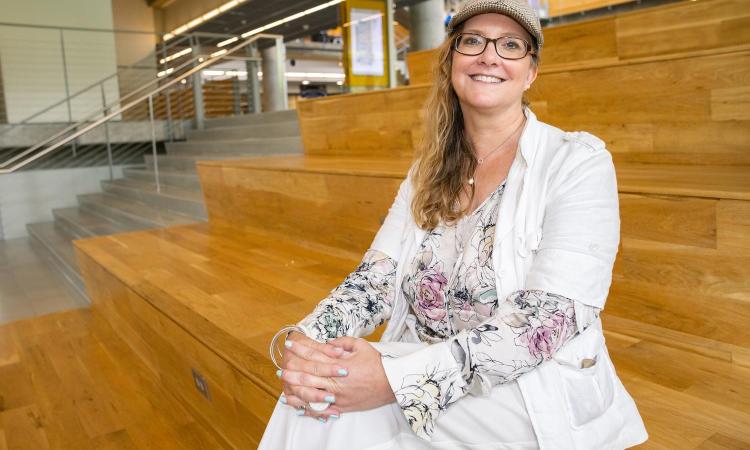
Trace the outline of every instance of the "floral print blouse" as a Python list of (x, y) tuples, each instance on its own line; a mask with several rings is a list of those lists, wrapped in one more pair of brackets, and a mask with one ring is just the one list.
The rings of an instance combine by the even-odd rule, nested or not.
[(422, 341), (431, 344), (411, 354), (395, 358), (384, 355), (383, 363), (389, 382), (400, 406), (413, 431), (422, 438), (429, 441), (441, 413), (466, 394), (487, 395), (495, 384), (511, 382), (553, 356), (558, 349), (598, 317), (600, 310), (556, 294), (537, 290), (519, 290), (501, 300), (497, 297), (492, 256), (495, 223), (505, 185), (504, 181), (475, 211), (451, 225), (440, 224), (426, 234), (400, 285), (396, 286), (396, 260), (374, 249), (368, 250), (359, 266), (300, 323), (310, 337), (322, 341), (345, 335), (361, 337), (370, 334), (389, 317), (397, 288), (401, 289), (416, 319), (416, 331)]

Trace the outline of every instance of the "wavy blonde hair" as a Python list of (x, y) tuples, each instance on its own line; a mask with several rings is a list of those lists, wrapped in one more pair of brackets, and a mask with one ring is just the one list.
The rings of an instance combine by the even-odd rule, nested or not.
[[(462, 28), (461, 26), (448, 35), (441, 45), (437, 48), (433, 71), (433, 85), (426, 104), (425, 115), (425, 132), (416, 152), (416, 160), (412, 176), (415, 193), (411, 206), (413, 215), (418, 226), (422, 229), (432, 229), (442, 220), (449, 225), (468, 213), (468, 205), (461, 210), (455, 207), (467, 179), (471, 178), (478, 163), (464, 128), (463, 117), (458, 97), (453, 88), (451, 79), (453, 43)], [(532, 66), (539, 66), (539, 52), (534, 42), (535, 52), (532, 56)], [(522, 101), (524, 107), (530, 104), (524, 94)], [(474, 185), (471, 185), (471, 199), (475, 193)]]

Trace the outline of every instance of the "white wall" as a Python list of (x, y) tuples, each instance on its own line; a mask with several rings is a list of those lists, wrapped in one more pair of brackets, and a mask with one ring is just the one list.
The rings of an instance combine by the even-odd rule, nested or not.
[[(9, 239), (27, 236), (26, 223), (53, 221), (52, 209), (78, 206), (76, 195), (101, 191), (100, 180), (109, 179), (108, 167), (96, 167), (94, 168), (82, 168), (51, 170), (23, 171), (7, 175), (0, 175), (0, 239)], [(114, 178), (122, 177), (122, 167), (114, 167)]]
[[(63, 55), (59, 30), (13, 26), (0, 26), (0, 59), (8, 123), (15, 123), (66, 97)], [(0, 22), (19, 24), (45, 25), (59, 27), (79, 27), (112, 30), (113, 26), (112, 8), (110, 1), (96, 0), (0, 0)], [(63, 36), (69, 90), (71, 94), (107, 76), (116, 72), (115, 35), (111, 33), (65, 30)], [(101, 106), (101, 91), (97, 89), (82, 95), (71, 104), (73, 121), (81, 119)], [(66, 105), (62, 105), (36, 119), (35, 122), (68, 121), (68, 110)], [(105, 95), (109, 100), (118, 98), (119, 90), (116, 79), (105, 85)]]

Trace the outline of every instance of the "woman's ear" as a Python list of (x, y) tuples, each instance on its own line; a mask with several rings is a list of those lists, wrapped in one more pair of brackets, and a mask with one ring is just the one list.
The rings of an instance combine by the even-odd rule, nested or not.
[(528, 90), (531, 86), (535, 80), (538, 74), (538, 66), (536, 65), (531, 65), (528, 73), (525, 88), (524, 90)]

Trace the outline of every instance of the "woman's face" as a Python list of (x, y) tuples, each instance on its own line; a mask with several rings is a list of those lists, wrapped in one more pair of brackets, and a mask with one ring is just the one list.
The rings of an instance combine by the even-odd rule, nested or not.
[[(516, 60), (503, 59), (497, 53), (492, 43), (488, 43), (483, 53), (475, 56), (467, 56), (453, 50), (451, 79), (452, 85), (459, 99), (462, 110), (472, 109), (489, 114), (495, 111), (502, 111), (515, 105), (521, 105), (523, 93), (535, 80), (538, 69), (532, 65), (532, 57), (528, 53), (524, 58)], [(533, 40), (529, 33), (512, 18), (500, 14), (488, 13), (475, 16), (464, 22), (461, 32), (471, 32), (490, 38), (497, 38), (501, 36), (513, 36), (520, 37), (533, 45)], [(477, 74), (493, 77), (491, 81), (486, 79), (480, 80), (476, 78)]]

